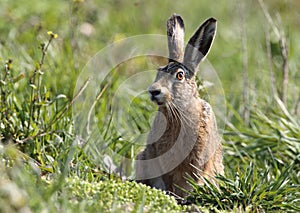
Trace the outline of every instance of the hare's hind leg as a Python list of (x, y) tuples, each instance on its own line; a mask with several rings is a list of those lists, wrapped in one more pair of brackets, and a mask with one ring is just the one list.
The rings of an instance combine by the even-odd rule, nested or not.
[[(203, 177), (204, 177), (216, 186), (218, 185), (217, 181), (215, 177), (219, 174), (220, 175), (224, 175), (224, 167), (222, 161), (222, 147), (220, 146), (213, 157), (209, 160), (205, 166), (203, 173)], [(199, 180), (199, 182), (202, 182), (202, 180)]]
[(215, 177), (217, 174), (224, 175), (224, 171), (222, 151), (222, 147), (220, 144), (218, 148), (215, 152), (213, 156), (209, 160), (206, 164), (204, 170), (204, 175), (207, 179), (211, 179), (211, 177)]

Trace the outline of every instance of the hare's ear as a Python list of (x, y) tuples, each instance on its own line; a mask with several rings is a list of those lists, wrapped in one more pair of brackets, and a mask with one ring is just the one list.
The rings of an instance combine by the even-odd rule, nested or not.
[(167, 33), (168, 39), (169, 57), (169, 61), (176, 61), (181, 62), (183, 61), (184, 47), (184, 24), (183, 20), (180, 15), (174, 14), (168, 19), (167, 24)]
[(216, 21), (214, 18), (209, 18), (211, 19), (206, 20), (196, 31), (192, 37), (190, 39), (186, 47), (183, 61), (184, 65), (188, 67), (191, 72), (192, 70), (193, 74), (197, 71), (199, 63), (203, 60), (208, 53), (214, 39), (216, 31), (217, 26)]

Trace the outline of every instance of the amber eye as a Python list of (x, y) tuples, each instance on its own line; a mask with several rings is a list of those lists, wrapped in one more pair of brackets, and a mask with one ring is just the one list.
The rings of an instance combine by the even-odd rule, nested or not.
[(178, 73), (177, 71), (176, 77), (178, 80), (182, 80), (184, 77), (184, 72), (183, 71), (179, 71)]

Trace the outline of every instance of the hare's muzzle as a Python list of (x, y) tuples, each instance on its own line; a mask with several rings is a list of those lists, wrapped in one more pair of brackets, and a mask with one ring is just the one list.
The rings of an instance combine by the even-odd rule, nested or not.
[(152, 86), (149, 87), (148, 90), (150, 98), (150, 99), (159, 105), (163, 105), (165, 102), (165, 97), (163, 93), (162, 94), (162, 89), (160, 87), (156, 87), (152, 85)]

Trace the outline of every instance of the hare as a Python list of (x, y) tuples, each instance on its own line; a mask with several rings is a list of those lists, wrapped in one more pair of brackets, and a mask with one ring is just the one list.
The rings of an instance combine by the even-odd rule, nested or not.
[(202, 184), (203, 176), (209, 180), (214, 181), (215, 174), (224, 174), (224, 167), (222, 161), (222, 150), (221, 139), (218, 132), (215, 116), (210, 105), (205, 101), (199, 98), (195, 77), (200, 62), (205, 58), (208, 53), (215, 36), (216, 30), (216, 20), (213, 18), (206, 20), (196, 31), (189, 41), (184, 51), (184, 23), (181, 16), (174, 14), (167, 20), (167, 28), (169, 55), (169, 60), (167, 65), (159, 68), (154, 82), (148, 89), (151, 100), (158, 105), (158, 111), (153, 123), (147, 139), (147, 143), (146, 148), (136, 157), (136, 173), (137, 181), (162, 190), (170, 191), (184, 198), (192, 188), (188, 183), (187, 178), (193, 178), (197, 183)]

